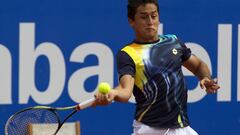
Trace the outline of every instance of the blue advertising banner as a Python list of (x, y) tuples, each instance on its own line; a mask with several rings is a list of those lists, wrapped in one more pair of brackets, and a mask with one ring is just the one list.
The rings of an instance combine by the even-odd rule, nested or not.
[[(8, 1), (0, 1), (0, 117), (0, 134), (4, 134), (4, 125), (11, 114), (23, 108), (37, 105), (58, 106), (70, 106), (91, 98), (96, 91), (99, 82), (107, 82), (112, 86), (116, 86), (118, 82), (118, 77), (116, 71), (116, 61), (115, 56), (118, 50), (134, 39), (134, 33), (128, 23), (126, 6), (128, 0), (90, 0), (86, 1), (74, 0), (65, 1), (63, 0), (26, 0), (22, 1), (14, 0)], [(175, 34), (191, 49), (193, 53), (201, 58), (208, 64), (214, 78), (218, 78), (218, 82), (221, 87), (217, 94), (208, 95), (200, 88), (198, 80), (187, 70), (183, 69), (189, 89), (188, 96), (188, 111), (192, 128), (196, 130), (200, 135), (238, 135), (240, 126), (240, 47), (238, 47), (240, 43), (240, 1), (236, 0), (202, 0), (198, 1), (188, 0), (159, 0), (160, 10), (160, 19), (159, 34)], [(80, 121), (82, 135), (130, 135), (132, 132), (132, 124), (134, 116), (134, 99), (130, 99), (129, 103), (114, 103), (108, 106), (101, 107), (89, 108), (78, 113), (71, 118), (70, 121)]]

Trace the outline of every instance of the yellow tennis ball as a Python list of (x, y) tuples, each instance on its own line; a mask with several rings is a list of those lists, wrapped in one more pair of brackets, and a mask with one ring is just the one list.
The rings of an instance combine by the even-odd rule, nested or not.
[(110, 90), (111, 88), (109, 84), (105, 82), (103, 82), (99, 84), (98, 87), (98, 91), (103, 94), (107, 94)]

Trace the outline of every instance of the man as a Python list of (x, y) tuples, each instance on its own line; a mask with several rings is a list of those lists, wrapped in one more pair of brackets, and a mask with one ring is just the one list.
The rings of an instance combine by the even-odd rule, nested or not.
[(111, 103), (113, 100), (127, 103), (133, 92), (136, 100), (136, 106), (135, 119), (133, 124), (134, 130), (133, 135), (198, 135), (189, 125), (189, 122), (187, 114), (187, 90), (183, 74), (181, 69), (182, 65), (192, 72), (195, 76), (199, 78), (201, 88), (205, 89), (207, 93), (215, 93), (219, 88), (216, 82), (212, 79), (208, 68), (206, 64), (196, 56), (191, 54), (191, 50), (186, 47), (175, 35), (158, 35), (159, 17), (159, 8), (157, 0), (129, 0), (128, 5), (128, 19), (129, 23), (135, 32), (135, 40), (131, 43), (125, 46), (117, 55), (117, 59), (119, 79), (119, 83), (117, 87), (113, 89), (106, 95), (99, 93), (95, 93), (96, 100), (96, 104), (101, 105), (105, 105)]

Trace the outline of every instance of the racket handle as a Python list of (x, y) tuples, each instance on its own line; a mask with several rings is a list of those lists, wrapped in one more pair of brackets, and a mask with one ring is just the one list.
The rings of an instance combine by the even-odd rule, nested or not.
[(81, 102), (83, 103), (78, 104), (76, 108), (78, 109), (76, 110), (82, 110), (86, 108), (91, 107), (95, 101), (95, 98), (90, 98), (92, 99), (89, 99), (85, 101)]

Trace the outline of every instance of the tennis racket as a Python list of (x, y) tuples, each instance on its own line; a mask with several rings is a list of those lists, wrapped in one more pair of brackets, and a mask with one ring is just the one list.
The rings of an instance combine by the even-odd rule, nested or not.
[[(46, 106), (37, 106), (26, 108), (17, 112), (10, 117), (7, 122), (5, 126), (5, 135), (28, 135), (31, 131), (29, 130), (31, 125), (38, 124), (47, 124), (48, 126), (46, 127), (49, 133), (51, 131), (50, 135), (56, 135), (65, 122), (66, 121), (73, 115), (77, 112), (84, 109), (92, 106), (95, 100), (95, 98), (93, 98), (74, 106), (64, 107), (55, 108)], [(67, 110), (73, 110), (61, 121), (59, 113), (59, 111), (64, 111)]]

